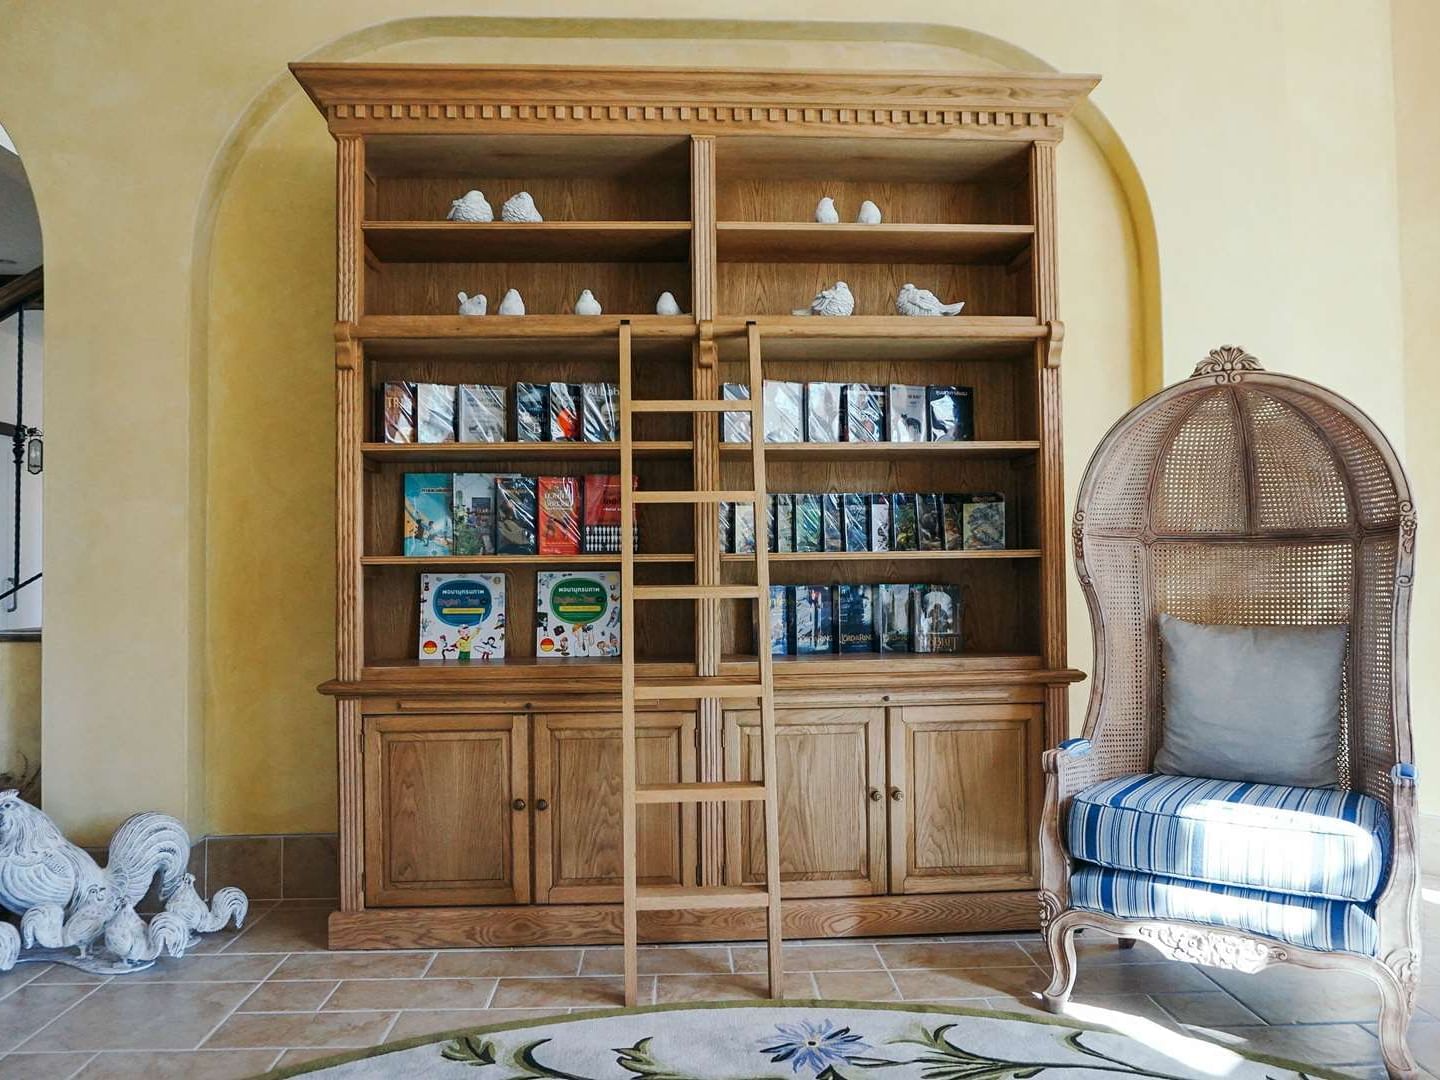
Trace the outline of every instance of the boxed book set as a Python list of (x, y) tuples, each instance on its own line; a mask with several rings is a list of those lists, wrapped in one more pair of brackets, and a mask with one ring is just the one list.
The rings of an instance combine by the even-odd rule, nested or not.
[[(764, 440), (769, 443), (884, 442), (936, 442), (975, 440), (973, 388), (956, 386), (817, 382), (804, 383), (767, 380), (763, 383)], [(728, 412), (721, 415), (721, 441), (728, 443), (749, 443), (752, 424), (749, 412)], [(744, 384), (724, 383), (721, 389), (722, 400), (741, 400), (749, 397), (749, 388)]]
[(907, 652), (933, 654), (958, 653), (962, 650), (962, 599), (960, 586), (943, 584), (845, 584), (837, 585), (771, 585), (769, 601), (770, 648), (772, 655), (809, 655), (839, 653), (884, 653)]
[[(388, 382), (382, 386), (380, 428), (386, 443), (491, 443), (507, 441), (507, 387), (495, 385)], [(609, 383), (515, 383), (514, 394), (516, 441), (565, 441), (608, 442), (619, 441), (618, 385)]]
[[(771, 553), (872, 552), (931, 550), (1003, 550), (1006, 546), (1006, 510), (1004, 496), (998, 493), (848, 493), (778, 493), (769, 495), (763, 539)], [(719, 519), (721, 551), (734, 554), (751, 554), (760, 540), (752, 505), (720, 503)]]

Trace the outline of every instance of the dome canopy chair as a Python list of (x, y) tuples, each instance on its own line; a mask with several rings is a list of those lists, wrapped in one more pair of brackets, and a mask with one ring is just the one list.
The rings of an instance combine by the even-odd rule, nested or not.
[[(1381, 1051), (1391, 1076), (1417, 1075), (1405, 1038), (1419, 976), (1419, 878), (1415, 839), (1415, 785), (1407, 681), (1407, 635), (1416, 522), (1405, 474), (1385, 436), (1352, 403), (1303, 379), (1264, 372), (1254, 357), (1230, 346), (1213, 351), (1188, 378), (1145, 401), (1114, 426), (1094, 454), (1081, 485), (1073, 530), (1076, 565), (1092, 618), (1096, 672), (1083, 736), (1045, 754), (1046, 794), (1042, 825), (1042, 922), (1055, 974), (1044, 998), (1052, 1012), (1064, 1009), (1075, 979), (1074, 931), (1090, 928), (1150, 944), (1170, 958), (1253, 972), (1276, 962), (1365, 973), (1379, 985)], [(1202, 633), (1236, 633), (1225, 627), (1328, 627), (1334, 649), (1339, 731), (1323, 719), (1319, 728), (1335, 747), (1334, 786), (1283, 786), (1158, 774), (1156, 759), (1164, 735), (1168, 646), (1161, 633), (1176, 618)], [(1294, 667), (1280, 664), (1269, 689), (1284, 699)], [(1272, 742), (1289, 755), (1292, 731), (1275, 729)]]

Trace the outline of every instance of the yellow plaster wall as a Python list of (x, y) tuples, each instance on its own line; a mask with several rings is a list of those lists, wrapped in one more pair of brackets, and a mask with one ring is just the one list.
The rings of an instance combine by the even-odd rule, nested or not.
[[(76, 838), (97, 837), (142, 805), (179, 813), (193, 828), (219, 832), (325, 829), (334, 823), (330, 715), (311, 689), (330, 669), (330, 147), (321, 122), (288, 81), (283, 64), (297, 58), (933, 67), (1042, 63), (1106, 77), (1062, 151), (1062, 308), (1066, 322), (1067, 461), (1072, 482), (1102, 429), (1163, 372), (1168, 382), (1211, 346), (1229, 340), (1353, 396), (1400, 440), (1404, 426), (1389, 5), (1381, 0), (1217, 0), (1200, 6), (1132, 0), (973, 0), (953, 15), (922, 0), (891, 0), (882, 25), (867, 23), (874, 5), (848, 0), (795, 11), (830, 23), (716, 23), (714, 6), (683, 0), (666, 13), (710, 22), (640, 22), (654, 7), (639, 0), (549, 0), (537, 25), (535, 3), (496, 2), (477, 20), (459, 0), (433, 0), (423, 21), (401, 0), (259, 0), (243, 5), (164, 0), (12, 5), (0, 43), (0, 113), (30, 172), (47, 238), (47, 425), (45, 745), (46, 806)], [(724, 18), (766, 20), (774, 5), (738, 0)], [(1084, 610), (1072, 607), (1075, 662), (1086, 663)]]
[(20, 775), (23, 770), (27, 772), (40, 763), (41, 681), (41, 644), (37, 642), (0, 641), (0, 774)]

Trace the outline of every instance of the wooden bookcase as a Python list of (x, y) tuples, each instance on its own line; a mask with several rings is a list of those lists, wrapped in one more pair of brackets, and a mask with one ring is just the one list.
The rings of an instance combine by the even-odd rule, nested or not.
[[(744, 382), (748, 326), (757, 326), (766, 376), (786, 380), (960, 384), (975, 388), (976, 441), (945, 444), (785, 444), (766, 449), (770, 491), (1003, 491), (1007, 498), (1007, 550), (771, 555), (776, 584), (940, 581), (960, 585), (966, 602), (963, 654), (776, 658), (787, 937), (1024, 928), (1038, 925), (1036, 833), (1041, 801), (1040, 753), (1066, 734), (1066, 652), (1056, 256), (1055, 153), (1067, 114), (1097, 80), (1077, 76), (302, 64), (293, 68), (337, 139), (337, 676), (320, 688), (338, 702), (342, 905), (329, 924), (332, 947), (363, 948), (605, 942), (619, 939), (619, 663), (534, 657), (534, 573), (545, 566), (618, 566), (618, 555), (404, 557), (400, 541), (405, 472), (514, 471), (543, 475), (618, 472), (618, 444), (390, 445), (375, 431), (376, 391), (385, 382), (616, 381), (620, 324), (629, 321), (637, 397), (716, 399), (723, 381)], [(641, 878), (657, 884), (735, 884), (751, 880), (764, 858), (751, 807), (710, 805), (642, 809)], [(420, 572), (487, 566), (508, 573), (508, 660), (493, 664), (421, 663), (415, 659)], [(757, 629), (746, 605), (709, 599), (645, 604), (636, 653), (646, 675), (755, 677)], [(757, 715), (718, 700), (642, 714), (641, 781), (755, 779)], [(643, 489), (748, 487), (749, 447), (720, 443), (717, 415), (637, 417), (636, 469)], [(641, 510), (641, 583), (742, 583), (751, 560), (720, 553), (712, 506), (646, 505)], [(643, 912), (641, 935), (654, 941), (761, 937), (763, 911)], [(495, 205), (528, 189), (547, 218), (539, 224), (445, 222), (450, 200), (476, 187)], [(893, 294), (907, 280), (968, 304), (961, 318), (900, 318)], [(789, 312), (837, 278), (849, 282), (858, 302), (851, 318), (796, 318)], [(882, 206), (884, 225), (813, 224), (815, 202), (828, 193), (851, 220), (862, 198)], [(475, 319), (454, 315), (457, 291), (487, 293), (493, 314)], [(529, 314), (502, 318), (492, 310), (508, 287), (521, 291)], [(569, 305), (590, 287), (607, 313), (575, 317)], [(686, 316), (649, 315), (661, 290), (674, 292)]]

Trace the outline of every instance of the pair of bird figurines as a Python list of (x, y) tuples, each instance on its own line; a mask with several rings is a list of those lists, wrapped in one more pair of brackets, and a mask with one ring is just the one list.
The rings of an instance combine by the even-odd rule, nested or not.
[[(839, 214), (832, 197), (827, 196), (820, 199), (815, 211), (815, 221), (824, 224), (833, 224), (839, 222)], [(874, 202), (867, 199), (862, 202), (856, 217), (856, 223), (863, 224), (878, 224), (882, 222), (882, 215), (880, 210)]]
[[(487, 223), (495, 220), (493, 209), (480, 190), (472, 190), (453, 202), (446, 220), (466, 223)], [(537, 208), (532, 196), (527, 191), (520, 191), (506, 200), (501, 208), (501, 220), (505, 222), (538, 223), (544, 220)]]
[[(483, 316), (487, 314), (488, 298), (482, 293), (471, 296), (461, 291), (457, 296), (459, 303), (459, 314), (466, 316)], [(583, 289), (574, 305), (574, 314), (584, 316), (598, 316), (604, 311), (591, 289)], [(498, 315), (516, 316), (525, 314), (524, 302), (517, 289), (511, 288), (506, 293), (497, 310)], [(656, 305), (656, 313), (660, 315), (678, 315), (682, 312), (672, 292), (666, 291), (660, 295)]]
[[(897, 293), (895, 305), (898, 314), (904, 316), (957, 316), (965, 306), (963, 301), (950, 304), (942, 303), (932, 291), (918, 288), (911, 283), (905, 283)], [(846, 282), (838, 280), (834, 285), (817, 293), (808, 309), (794, 309), (793, 314), (799, 316), (821, 316), (840, 317), (853, 315), (855, 306), (855, 299)]]

